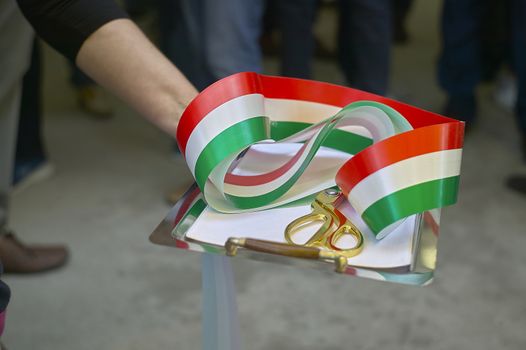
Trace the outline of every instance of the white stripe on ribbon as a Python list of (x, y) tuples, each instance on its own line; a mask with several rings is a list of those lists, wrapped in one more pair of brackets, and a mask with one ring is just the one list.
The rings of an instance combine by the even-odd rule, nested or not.
[(339, 112), (344, 106), (336, 106), (314, 102), (299, 100), (269, 98), (265, 98), (265, 109), (266, 115), (270, 117), (272, 121), (291, 121), (309, 123), (314, 124), (333, 116)]
[(406, 159), (383, 168), (370, 175), (356, 185), (351, 191), (348, 197), (352, 205), (360, 215), (370, 206), (379, 200), (402, 189), (426, 182), (459, 175), (462, 151), (461, 149), (455, 149), (429, 153)]
[[(306, 101), (279, 99), (266, 99), (260, 94), (249, 94), (238, 97), (226, 102), (213, 110), (195, 127), (189, 138), (185, 156), (190, 169), (194, 176), (198, 158), (207, 145), (216, 137), (231, 126), (248, 119), (258, 116), (269, 116), (276, 120), (297, 121), (317, 123), (337, 113), (340, 109), (339, 107)], [(393, 121), (381, 109), (370, 106), (362, 106), (346, 113), (343, 119), (338, 122), (338, 128), (358, 127), (362, 134), (373, 137), (377, 141), (393, 135), (394, 131)], [(258, 196), (269, 192), (283, 185), (299, 168), (314, 143), (309, 141), (307, 149), (296, 164), (278, 179), (266, 184), (255, 186), (239, 186), (228, 184), (222, 184), (222, 178), (224, 171), (218, 172), (215, 183), (221, 191), (238, 196)], [(313, 131), (316, 135), (321, 128)]]
[[(337, 128), (346, 131), (354, 133), (368, 138), (372, 138), (376, 142), (391, 136), (395, 134), (395, 125), (389, 116), (382, 109), (372, 106), (361, 106), (353, 109), (345, 111), (343, 118), (338, 121)], [(308, 114), (307, 108), (313, 105), (319, 108), (318, 104), (306, 101), (280, 100), (273, 99), (270, 103), (275, 103), (279, 101), (279, 105), (294, 110), (296, 104), (302, 106), (301, 112)], [(311, 136), (309, 133), (301, 133), (298, 135), (293, 135), (281, 141), (286, 142), (300, 142)], [(327, 119), (339, 113), (342, 110), (340, 109), (335, 113), (327, 117), (323, 115), (316, 119), (309, 117), (308, 121), (314, 124)], [(300, 115), (295, 115), (287, 121), (296, 121), (302, 119)], [(272, 113), (278, 113), (277, 106), (271, 106)], [(270, 116), (273, 121), (274, 116)], [(313, 133), (316, 131), (310, 131)]]
[(250, 94), (238, 97), (226, 102), (213, 110), (203, 118), (193, 130), (188, 140), (185, 155), (188, 166), (194, 176), (196, 164), (199, 156), (206, 146), (218, 135), (230, 127), (242, 121), (255, 117), (264, 115), (264, 97), (260, 94)]
[[(338, 106), (309, 101), (271, 98), (265, 98), (265, 115), (274, 121), (289, 121), (302, 122), (316, 124), (337, 114), (346, 105)], [(374, 130), (378, 130), (381, 134), (390, 136), (394, 134), (391, 128), (392, 124), (390, 121), (386, 124), (385, 120), (388, 116), (381, 109), (373, 106), (362, 106), (353, 111), (353, 113), (360, 111), (370, 115), (365, 116), (366, 123), (357, 125), (348, 126), (341, 129), (366, 137), (371, 137), (370, 131)]]
[[(199, 156), (209, 142), (228, 128), (242, 121), (258, 116), (268, 116), (273, 120), (292, 121), (317, 123), (338, 113), (342, 108), (314, 102), (296, 100), (276, 99), (266, 99), (260, 94), (248, 94), (233, 99), (226, 102), (213, 110), (202, 119), (194, 129), (189, 138), (185, 155), (190, 170), (195, 176), (195, 167)], [(352, 112), (355, 126), (349, 126), (348, 122), (342, 123), (341, 127), (367, 137), (371, 137), (371, 133), (378, 138), (377, 134), (392, 136), (392, 124), (387, 122), (388, 118), (384, 112), (374, 107), (363, 106)]]
[[(368, 127), (371, 134), (378, 140), (386, 138), (394, 134), (393, 124), (385, 112), (375, 107), (364, 106), (346, 113), (344, 118), (339, 121), (337, 127), (341, 126), (347, 126), (351, 124), (355, 124)], [(232, 195), (244, 197), (250, 197), (262, 195), (270, 192), (278, 188), (287, 182), (298, 170), (312, 148), (315, 139), (321, 131), (320, 127), (307, 143), (307, 148), (295, 164), (284, 174), (278, 178), (270, 182), (264, 184), (253, 186), (241, 186), (225, 183), (224, 188), (225, 192)], [(304, 139), (303, 136), (298, 135), (289, 139)], [(333, 172), (343, 165), (338, 163), (337, 166)], [(269, 147), (275, 147), (277, 144), (269, 145)], [(285, 105), (282, 100), (280, 105)]]
[(292, 167), (286, 172), (275, 180), (260, 185), (250, 186), (242, 186), (225, 183), (224, 186), (225, 192), (231, 195), (239, 196), (244, 197), (252, 197), (262, 195), (270, 192), (280, 187), (286, 183), (298, 170), (301, 166), (303, 162), (307, 157), (309, 152), (313, 147), (315, 140), (316, 134), (308, 143), (305, 150), (300, 157)]
[(367, 106), (362, 106), (350, 111), (346, 111), (342, 121), (338, 124), (344, 126), (354, 125), (363, 127), (369, 132), (374, 142), (378, 142), (395, 134), (395, 128), (393, 122), (386, 113), (377, 107)]

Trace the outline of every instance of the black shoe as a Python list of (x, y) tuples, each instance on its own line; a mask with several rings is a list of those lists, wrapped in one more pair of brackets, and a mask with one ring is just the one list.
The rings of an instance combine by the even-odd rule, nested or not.
[(469, 94), (465, 95), (456, 95), (450, 96), (444, 108), (443, 113), (445, 116), (461, 120), (466, 122), (466, 131), (471, 130), (477, 116), (477, 108), (475, 98), (473, 94)]
[(524, 175), (513, 175), (508, 178), (506, 182), (506, 186), (513, 191), (521, 194), (526, 195), (526, 176)]

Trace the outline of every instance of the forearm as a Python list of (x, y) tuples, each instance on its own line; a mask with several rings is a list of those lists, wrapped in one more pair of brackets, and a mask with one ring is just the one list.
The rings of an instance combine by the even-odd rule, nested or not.
[(149, 41), (133, 22), (127, 19), (127, 14), (111, 0), (17, 0), (22, 10), (39, 35), (52, 46), (71, 60), (76, 61), (80, 68), (96, 81), (120, 97), (140, 113), (169, 134), (175, 135), (179, 117), (186, 106), (197, 93), (195, 89), (186, 79)]
[(78, 66), (96, 81), (113, 92), (157, 126), (171, 135), (175, 135), (179, 118), (188, 104), (197, 94), (196, 90), (175, 66), (164, 57), (143, 34), (134, 23), (126, 19), (119, 19), (107, 23), (92, 34), (81, 47), (76, 60)]

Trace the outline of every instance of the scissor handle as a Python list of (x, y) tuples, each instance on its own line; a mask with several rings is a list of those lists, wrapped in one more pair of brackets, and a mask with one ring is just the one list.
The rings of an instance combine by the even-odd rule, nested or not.
[[(312, 204), (312, 212), (294, 220), (285, 228), (285, 238), (288, 243), (292, 245), (308, 247), (314, 247), (334, 251), (345, 257), (352, 257), (357, 255), (363, 250), (364, 242), (363, 236), (359, 229), (346, 218), (335, 206), (336, 201), (340, 198), (338, 193), (330, 193), (326, 191), (320, 193)], [(321, 226), (307, 242), (300, 244), (294, 241), (292, 236), (307, 225), (316, 222), (324, 222)], [(356, 243), (352, 248), (341, 248), (337, 246), (337, 242), (345, 235), (351, 235), (355, 239)]]
[[(286, 241), (291, 245), (311, 247), (326, 247), (327, 238), (328, 238), (327, 232), (329, 232), (332, 222), (331, 217), (323, 213), (315, 212), (311, 213), (303, 216), (296, 219), (287, 225), (284, 236)], [(301, 230), (301, 228), (309, 224), (315, 223), (316, 222), (323, 222), (322, 226), (321, 226), (307, 242), (300, 244), (294, 241), (292, 237), (294, 234)]]
[[(363, 235), (356, 226), (351, 223), (347, 221), (344, 225), (340, 226), (329, 238), (328, 243), (331, 249), (338, 252), (342, 255), (348, 258), (353, 257), (357, 255), (362, 251), (364, 246), (364, 242)], [(350, 248), (340, 248), (335, 244), (345, 235), (350, 235), (356, 240), (356, 244)]]

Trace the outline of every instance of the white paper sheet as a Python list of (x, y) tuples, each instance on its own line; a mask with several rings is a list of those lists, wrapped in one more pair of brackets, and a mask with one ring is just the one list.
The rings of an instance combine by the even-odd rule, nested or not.
[[(198, 241), (221, 246), (231, 237), (247, 237), (285, 243), (284, 234), (285, 227), (294, 219), (311, 212), (310, 206), (300, 206), (296, 207), (272, 209), (258, 212), (235, 214), (223, 214), (215, 211), (208, 207), (203, 212), (187, 233), (185, 237)], [(348, 204), (341, 209), (362, 232), (364, 236), (364, 249), (359, 255), (348, 259), (350, 265), (359, 267), (388, 268), (407, 266), (411, 264), (412, 258), (412, 245), (415, 228), (415, 216), (409, 217), (384, 239), (377, 240), (361, 219), (356, 214)], [(316, 228), (312, 228), (310, 233), (314, 232)], [(305, 231), (305, 236), (310, 232)], [(301, 242), (300, 236), (297, 242)]]
[[(186, 237), (194, 240), (216, 245), (223, 246), (229, 237), (243, 237), (267, 240), (278, 242), (285, 242), (284, 235), (285, 227), (293, 220), (311, 212), (311, 207), (307, 205), (295, 207), (272, 209), (257, 212), (233, 214), (222, 214), (208, 207), (203, 212), (187, 233)], [(416, 216), (411, 216), (401, 223), (386, 237), (381, 240), (377, 240), (358, 214), (354, 210), (346, 200), (339, 209), (360, 229), (364, 237), (364, 250), (357, 256), (349, 259), (349, 264), (356, 267), (391, 268), (409, 266), (412, 262), (412, 250)], [(237, 162), (236, 167), (233, 173), (240, 175), (249, 175), (260, 174), (283, 165), (299, 148), (302, 144), (285, 143), (287, 144), (259, 144), (251, 147), (241, 160)], [(333, 174), (351, 155), (331, 149), (321, 147), (316, 156), (301, 178), (300, 192), (304, 193), (306, 189), (316, 187), (327, 174)], [(334, 186), (333, 176), (330, 181), (315, 191)], [(301, 234), (306, 239), (309, 232), (306, 228)], [(309, 233), (314, 233), (316, 228), (312, 227)]]

